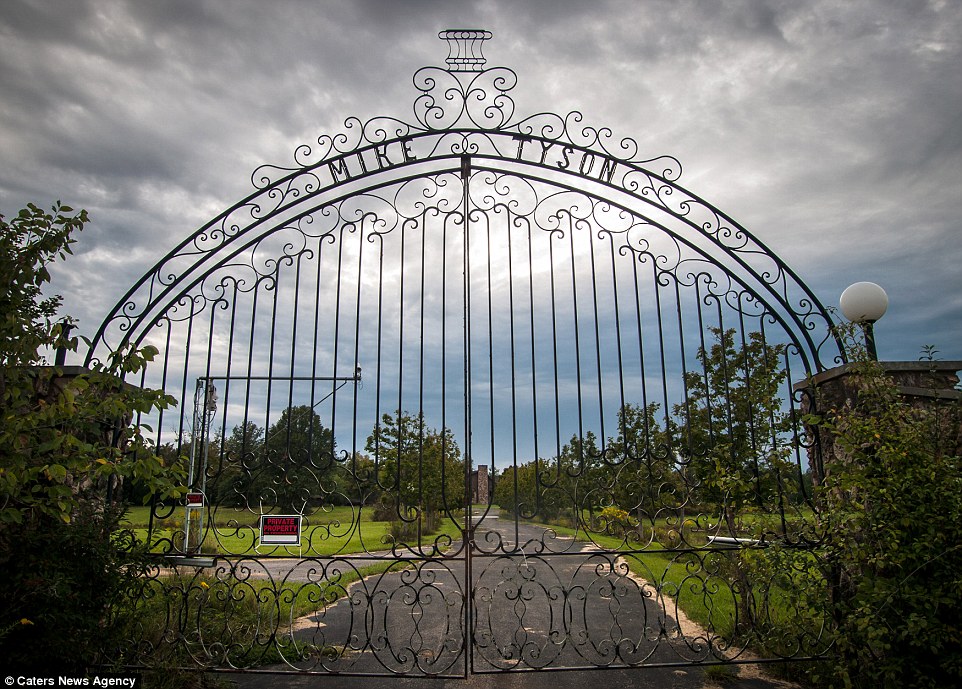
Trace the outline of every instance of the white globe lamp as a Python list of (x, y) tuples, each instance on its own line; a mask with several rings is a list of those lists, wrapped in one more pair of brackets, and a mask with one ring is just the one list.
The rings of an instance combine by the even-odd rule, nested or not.
[(865, 336), (866, 350), (871, 359), (877, 360), (877, 353), (874, 336), (874, 323), (884, 315), (888, 307), (888, 297), (883, 288), (873, 282), (857, 282), (845, 289), (840, 298), (840, 307), (843, 315), (849, 320), (862, 326)]

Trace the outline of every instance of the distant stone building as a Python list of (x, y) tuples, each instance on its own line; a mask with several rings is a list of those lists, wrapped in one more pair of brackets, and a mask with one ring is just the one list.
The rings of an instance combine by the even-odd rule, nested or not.
[(494, 481), (493, 476), (489, 475), (487, 465), (478, 465), (476, 470), (472, 471), (471, 476), (471, 495), (472, 504), (489, 504), (494, 491)]

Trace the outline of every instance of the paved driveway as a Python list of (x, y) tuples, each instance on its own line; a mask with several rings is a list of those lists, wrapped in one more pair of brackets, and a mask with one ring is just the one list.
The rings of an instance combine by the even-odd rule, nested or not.
[[(706, 644), (682, 636), (669, 604), (654, 588), (629, 574), (622, 561), (570, 539), (544, 534), (542, 527), (487, 519), (474, 535), (477, 546), (468, 565), (463, 557), (397, 561), (390, 571), (353, 583), (340, 599), (297, 621), (287, 639), (301, 654), (288, 653), (288, 664), (264, 669), (309, 672), (339, 672), (408, 675), (462, 676), (467, 662), (471, 669), (470, 680), (408, 677), (368, 678), (248, 675), (237, 677), (239, 686), (344, 687), (444, 687), (452, 680), (458, 687), (549, 687), (553, 689), (601, 681), (608, 687), (641, 686), (692, 688), (706, 686), (703, 669), (691, 666), (614, 670), (627, 664), (686, 663), (706, 657)], [(317, 580), (317, 563), (294, 561), (270, 561), (275, 576), (289, 580)], [(506, 670), (606, 667), (607, 672), (522, 672), (506, 674)], [(740, 681), (738, 687), (791, 686), (753, 675)], [(371, 564), (377, 558), (346, 558), (326, 567), (358, 568)], [(468, 620), (463, 603), (469, 565), (473, 606)], [(455, 541), (447, 554), (461, 553), (462, 544)], [(467, 658), (464, 629), (472, 629)]]

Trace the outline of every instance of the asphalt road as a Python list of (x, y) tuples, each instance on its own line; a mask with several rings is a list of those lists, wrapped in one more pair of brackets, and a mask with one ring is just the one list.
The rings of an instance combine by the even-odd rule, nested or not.
[[(584, 688), (602, 680), (608, 687), (664, 687), (668, 689), (701, 689), (712, 686), (703, 668), (695, 666), (616, 668), (629, 663), (662, 665), (688, 663), (711, 657), (711, 650), (691, 638), (691, 628), (683, 635), (671, 613), (670, 600), (661, 599), (653, 588), (631, 575), (620, 561), (565, 538), (544, 539), (541, 527), (488, 520), (475, 536), (478, 548), (470, 560), (474, 617), (466, 621), (464, 606), (465, 558), (401, 562), (391, 571), (351, 584), (341, 598), (296, 621), (289, 640), (303, 650), (299, 657), (290, 652), (287, 664), (261, 669), (285, 674), (256, 673), (230, 676), (239, 687), (426, 688), (524, 687), (528, 689)], [(306, 581), (318, 579), (317, 562), (270, 561), (272, 578)], [(733, 668), (740, 678), (729, 686), (763, 689), (795, 686), (761, 676), (754, 668)], [(325, 565), (349, 569), (373, 564), (370, 558), (347, 558)], [(472, 629), (469, 658), (465, 657), (464, 628)], [(386, 675), (361, 677), (330, 676), (330, 672)], [(448, 553), (460, 551), (461, 542), (454, 542)], [(560, 668), (605, 668), (536, 672)], [(472, 667), (467, 679), (463, 678), (466, 662)]]

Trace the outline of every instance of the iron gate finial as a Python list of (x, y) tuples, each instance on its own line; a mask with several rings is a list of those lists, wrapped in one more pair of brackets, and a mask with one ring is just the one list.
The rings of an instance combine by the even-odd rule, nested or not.
[(482, 72), (486, 61), (482, 53), (482, 43), (493, 36), (492, 32), (481, 29), (448, 29), (439, 32), (438, 37), (449, 42), (449, 54), (445, 61), (449, 72)]

